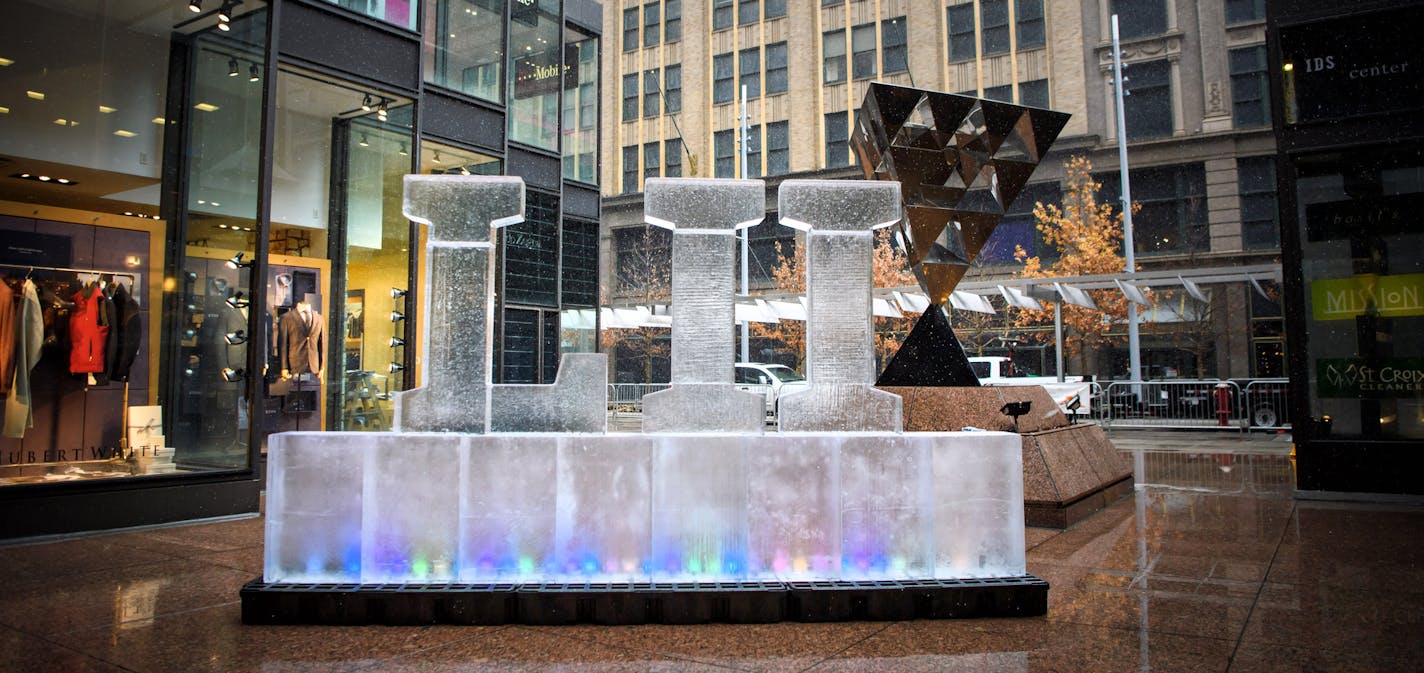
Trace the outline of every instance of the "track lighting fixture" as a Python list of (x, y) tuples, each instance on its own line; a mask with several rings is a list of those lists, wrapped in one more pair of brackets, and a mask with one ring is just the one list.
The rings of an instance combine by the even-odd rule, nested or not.
[(467, 176), (472, 175), (467, 166), (461, 166), (460, 171), (461, 175)]
[(201, 4), (201, 0), (190, 0), (188, 7), (191, 12), (195, 13), (199, 13), (202, 11)]
[(237, 252), (234, 256), (228, 259), (225, 264), (230, 269), (238, 269), (251, 267), (254, 262), (250, 260), (244, 261), (244, 252)]
[(393, 323), (401, 321), (405, 319), (405, 313), (398, 311), (392, 311), (390, 314), (390, 319)]
[(233, 346), (241, 345), (247, 342), (247, 338), (244, 330), (238, 330), (236, 331), (227, 333), (224, 336), (226, 343)]
[(237, 59), (230, 59), (228, 65), (229, 68), (228, 73), (228, 77), (236, 77), (239, 73), (239, 67)]
[(378, 120), (383, 122), (387, 120), (387, 99), (383, 98), (382, 99), (376, 110)]
[(229, 22), (220, 21), (217, 25), (217, 27), (220, 31), (227, 32), (231, 30)]
[(372, 106), (373, 102), (371, 95), (368, 93), (363, 96), (361, 106), (361, 110), (368, 112), (372, 110)]
[(432, 160), (435, 164), (439, 165), (443, 162), (442, 158), (438, 149), (437, 148), (434, 152)]
[(360, 139), (358, 143), (361, 147), (369, 147), (368, 137), (366, 133), (362, 133)]
[(392, 362), (389, 366), (389, 372), (395, 374), (405, 370), (405, 366), (399, 363)]
[(235, 309), (241, 309), (246, 308), (251, 304), (248, 300), (244, 298), (244, 293), (238, 292), (232, 296), (227, 298), (225, 301), (229, 306)]
[(399, 156), (408, 156), (409, 152), (406, 143), (402, 142), (398, 151)]
[(389, 346), (392, 348), (402, 347), (406, 344), (405, 340), (399, 337), (392, 336), (389, 341)]
[(256, 82), (260, 80), (260, 71), (257, 65), (254, 63), (249, 66), (249, 73), (248, 82)]
[(245, 378), (246, 374), (245, 370), (240, 368), (236, 369), (228, 367), (222, 369), (222, 375), (225, 381), (230, 382), (238, 382)]
[(232, 18), (233, 10), (238, 3), (234, 2), (231, 0), (225, 0), (219, 10), (217, 16), (219, 23), (226, 23), (230, 22)]
[(408, 295), (408, 290), (399, 288), (395, 288), (393, 287), (390, 292), (390, 296), (394, 299), (395, 298), (400, 298), (404, 297)]

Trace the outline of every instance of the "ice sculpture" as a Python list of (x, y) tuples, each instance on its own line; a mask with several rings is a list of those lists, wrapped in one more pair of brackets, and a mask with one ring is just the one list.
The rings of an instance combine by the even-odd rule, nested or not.
[(482, 433), (488, 430), (491, 379), (489, 371), (493, 309), (490, 299), (493, 291), (492, 229), (523, 221), (524, 187), (522, 178), (448, 175), (407, 175), (404, 179), (403, 213), (411, 220), (429, 225), (424, 286), (422, 343), (424, 356), (420, 366), (421, 387), (395, 394), (394, 426), (397, 431), (449, 431)]
[(765, 416), (765, 397), (734, 388), (733, 381), (735, 232), (760, 222), (764, 217), (764, 183), (759, 180), (728, 180), (657, 178), (645, 182), (645, 221), (672, 230), (672, 310), (671, 387), (643, 397), (643, 429), (648, 432), (761, 432)]
[(807, 299), (807, 388), (785, 396), (780, 402), (779, 421), (782, 431), (868, 431), (899, 432), (901, 428), (901, 398), (897, 395), (874, 389), (875, 374), (872, 307), (873, 231), (900, 221), (900, 184), (891, 182), (808, 180), (788, 180), (781, 185), (779, 196), (780, 223), (806, 231)]
[(613, 435), (587, 416), (587, 404), (604, 405), (602, 359), (566, 356), (555, 386), (489, 386), (490, 227), (518, 220), (523, 186), (517, 178), (408, 176), (406, 213), (431, 225), (422, 387), (397, 398), (401, 433), (297, 432), (270, 436), (264, 580), (277, 594), (301, 583), (336, 584), (343, 601), (364, 591), (452, 591), (451, 586), (543, 589), (553, 583), (615, 583), (619, 586), (701, 587), (723, 582), (764, 583), (958, 580), (968, 578), (1019, 578), (1025, 574), (1020, 437), (1012, 433), (899, 432), (899, 397), (871, 390), (869, 276), (871, 229), (898, 220), (898, 185), (893, 183), (789, 181), (782, 187), (781, 214), (807, 229), (810, 252), (808, 334), (813, 386), (803, 398), (786, 397), (787, 426), (806, 431), (763, 433), (764, 399), (732, 388), (732, 231), (761, 217), (763, 187), (759, 181), (649, 180), (648, 219), (674, 229), (674, 386), (644, 400), (652, 432)]

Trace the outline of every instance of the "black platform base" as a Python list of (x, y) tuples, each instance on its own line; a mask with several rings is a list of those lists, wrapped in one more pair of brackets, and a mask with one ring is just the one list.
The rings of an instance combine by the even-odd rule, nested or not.
[(853, 582), (766, 582), (614, 584), (479, 584), (407, 585), (270, 584), (256, 579), (241, 589), (242, 617), (245, 624), (361, 624), (414, 625), (440, 623), (482, 625), (512, 624), (559, 625), (582, 623), (613, 625), (656, 623), (660, 624), (806, 622), (1041, 616), (1047, 612), (1048, 583), (1032, 575), (1002, 578), (951, 580)]

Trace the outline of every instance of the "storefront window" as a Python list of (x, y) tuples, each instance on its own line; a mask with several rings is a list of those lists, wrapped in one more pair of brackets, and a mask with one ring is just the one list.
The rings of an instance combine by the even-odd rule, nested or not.
[[(271, 228), (266, 319), (276, 336), (268, 368), (265, 407), (269, 431), (342, 429), (353, 430), (390, 430), (392, 418), (390, 394), (405, 387), (399, 367), (401, 348), (392, 338), (406, 339), (407, 325), (395, 317), (404, 298), (391, 291), (408, 289), (409, 225), (400, 212), (401, 177), (410, 167), (409, 101), (383, 92), (296, 71), (282, 71), (278, 85)], [(333, 246), (346, 252), (333, 261), (328, 256)]]
[(416, 28), (416, 15), (417, 0), (326, 0), (333, 4), (394, 25), (412, 30)]
[(511, 78), (509, 112), (511, 140), (548, 150), (559, 150), (559, 94), (563, 77), (561, 72), (565, 61), (561, 53), (560, 0), (532, 0), (528, 3), (516, 2), (511, 6), (509, 62)]
[(494, 102), (502, 100), (502, 80), (505, 0), (425, 0), (426, 18), (424, 53), (426, 82)]
[[(5, 62), (0, 71), (0, 151), (9, 163), (0, 188), (0, 309), (23, 328), (0, 358), (6, 409), (0, 434), (0, 485), (247, 468), (249, 464), (247, 407), (248, 270), (255, 239), (258, 154), (260, 121), (266, 12), (253, 2), (235, 12), (225, 33), (214, 30), (216, 16), (193, 17), (185, 5), (153, 0), (130, 0), (57, 7), (50, 3), (11, 2), (0, 6), (0, 36)], [(185, 157), (186, 179), (165, 183), (165, 160), (177, 160), (166, 143), (184, 124), (193, 141)], [(170, 57), (187, 60), (187, 67), (170, 68)], [(171, 100), (174, 90), (186, 90), (191, 99)], [(186, 73), (187, 81), (169, 82), (174, 73)]]
[(563, 150), (563, 178), (597, 185), (597, 136), (599, 81), (599, 39), (568, 27), (565, 32), (565, 69), (563, 81), (563, 118), (561, 129), (564, 137)]
[(1424, 375), (1424, 342), (1415, 337), (1424, 331), (1424, 309), (1419, 298), (1424, 291), (1424, 236), (1415, 222), (1424, 201), (1424, 163), (1412, 149), (1393, 152), (1332, 153), (1301, 158), (1297, 165), (1296, 200), (1302, 252), (1310, 406), (1311, 416), (1332, 419), (1326, 431), (1334, 437), (1424, 438), (1424, 405), (1418, 388)]

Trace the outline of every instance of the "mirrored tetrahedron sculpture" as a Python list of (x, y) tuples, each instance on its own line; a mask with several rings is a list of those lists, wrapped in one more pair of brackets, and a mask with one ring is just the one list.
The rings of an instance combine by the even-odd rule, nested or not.
[(492, 341), (493, 229), (523, 221), (524, 183), (519, 177), (408, 175), (404, 179), (404, 214), (411, 220), (429, 225), (424, 284), (423, 316), (440, 316), (427, 322), (423, 334), (422, 386), (395, 396), (395, 428), (399, 431), (439, 431), (483, 433), (488, 431), (491, 381), (489, 367)]
[(785, 396), (780, 400), (779, 428), (792, 431), (901, 431), (901, 397), (873, 388), (875, 373), (872, 314), (873, 230), (896, 224), (901, 216), (899, 184), (887, 182), (828, 180), (787, 180), (779, 190), (780, 223), (806, 231), (807, 271), (807, 388)]
[[(908, 261), (935, 310), (944, 305), (1070, 117), (1065, 113), (881, 83), (871, 83), (857, 118), (851, 142), (866, 178), (901, 182), (906, 213), (894, 238), (906, 251)], [(951, 380), (929, 383), (880, 378), (878, 385), (958, 385)], [(966, 367), (953, 378), (978, 382)]]
[(736, 389), (733, 384), (734, 341), (734, 246), (736, 230), (749, 227), (764, 219), (764, 184), (761, 180), (649, 179), (645, 186), (645, 218), (648, 223), (672, 230), (672, 302), (671, 388), (644, 396), (643, 429), (649, 432), (762, 432), (766, 412), (764, 397)]

